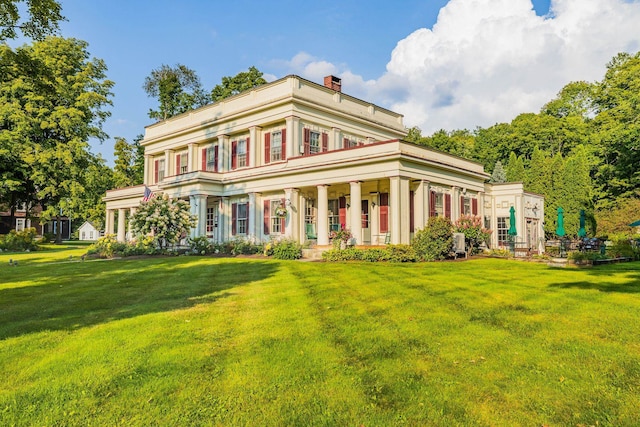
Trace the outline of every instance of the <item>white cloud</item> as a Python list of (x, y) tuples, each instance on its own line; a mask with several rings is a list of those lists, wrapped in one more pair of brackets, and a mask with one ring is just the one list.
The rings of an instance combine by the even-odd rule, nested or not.
[(541, 17), (535, 14), (531, 0), (451, 0), (440, 12), (433, 29), (419, 29), (397, 43), (384, 75), (375, 80), (366, 81), (343, 64), (335, 65), (302, 52), (286, 63), (286, 68), (311, 80), (321, 82), (324, 75), (333, 74), (342, 77), (345, 92), (377, 103), (405, 115), (405, 125), (418, 125), (425, 135), (442, 128), (449, 130), (490, 126), (497, 122), (508, 122), (521, 112), (538, 112), (542, 105), (553, 98), (565, 84), (579, 80), (594, 81), (603, 78), (606, 63), (620, 51), (635, 53), (640, 47), (640, 0), (552, 0), (549, 16)]

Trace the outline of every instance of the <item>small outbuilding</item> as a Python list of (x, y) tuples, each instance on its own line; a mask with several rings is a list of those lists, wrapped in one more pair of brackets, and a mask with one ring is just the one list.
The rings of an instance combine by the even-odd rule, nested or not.
[(93, 241), (97, 240), (100, 236), (100, 232), (90, 221), (86, 221), (78, 228), (78, 237), (80, 241)]

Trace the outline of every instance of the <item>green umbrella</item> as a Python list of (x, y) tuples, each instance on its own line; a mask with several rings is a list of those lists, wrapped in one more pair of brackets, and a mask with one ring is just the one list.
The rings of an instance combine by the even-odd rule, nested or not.
[(564, 211), (560, 206), (557, 210), (558, 218), (557, 217), (557, 222), (556, 235), (560, 237), (563, 237), (566, 233), (564, 227), (564, 220), (563, 215)]
[(640, 226), (640, 220), (638, 220), (630, 224), (628, 225), (632, 227), (636, 227)]
[(587, 234), (585, 228), (585, 212), (584, 210), (580, 210), (580, 227), (578, 233), (578, 237), (584, 238)]
[(510, 220), (509, 218), (510, 223), (510, 227), (508, 231), (508, 235), (511, 236), (516, 236), (517, 234), (516, 223), (515, 212), (515, 208), (512, 206), (510, 209)]

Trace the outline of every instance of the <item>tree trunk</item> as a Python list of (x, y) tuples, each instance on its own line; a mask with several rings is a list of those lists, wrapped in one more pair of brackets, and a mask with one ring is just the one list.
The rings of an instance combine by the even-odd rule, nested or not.
[(57, 223), (56, 230), (56, 237), (55, 241), (57, 245), (58, 244), (62, 243), (62, 221), (60, 215), (56, 215), (56, 225)]

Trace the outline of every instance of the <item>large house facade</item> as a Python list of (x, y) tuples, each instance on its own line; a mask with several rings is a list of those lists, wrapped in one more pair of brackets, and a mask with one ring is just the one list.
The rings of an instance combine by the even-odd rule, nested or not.
[(136, 211), (147, 187), (155, 193), (188, 200), (193, 214), (199, 218), (191, 236), (205, 236), (218, 242), (240, 238), (258, 241), (286, 238), (328, 246), (331, 231), (350, 228), (357, 245), (410, 243), (413, 233), (424, 226), (430, 216), (445, 216), (454, 221), (462, 214), (480, 215), (494, 232), (492, 245), (500, 245), (505, 221), (509, 228), (509, 207), (515, 206), (519, 239), (537, 250), (542, 235), (543, 197), (522, 191), (522, 184), (494, 185), (488, 183), (489, 176), (478, 163), (403, 141), (406, 133), (402, 115), (342, 93), (340, 79), (328, 75), (322, 85), (291, 75), (252, 90), (147, 127), (142, 144), (145, 148), (144, 185), (112, 190), (106, 193), (106, 233), (116, 233), (119, 241), (128, 239), (127, 217)]

